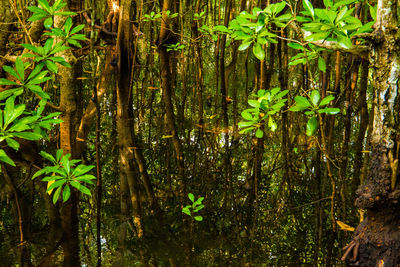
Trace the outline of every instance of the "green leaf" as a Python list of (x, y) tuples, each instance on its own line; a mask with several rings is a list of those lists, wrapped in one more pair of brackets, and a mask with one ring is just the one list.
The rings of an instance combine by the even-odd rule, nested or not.
[(247, 120), (251, 120), (249, 121), (253, 120), (253, 117), (249, 112), (243, 111), (241, 114), (242, 117)]
[[(194, 205), (198, 205), (201, 204), (204, 199), (204, 197), (199, 197), (194, 203)], [(200, 207), (199, 209), (201, 209)]]
[(32, 177), (31, 180), (32, 178), (32, 180), (41, 175), (45, 173), (46, 173), (46, 169), (41, 169), (35, 173)]
[(255, 121), (242, 121), (238, 123), (238, 125), (240, 128), (252, 126), (258, 122)]
[(302, 96), (296, 96), (295, 99), (294, 99), (297, 105), (303, 107), (311, 107), (311, 103), (308, 100), (308, 99)]
[(314, 19), (314, 10), (312, 5), (310, 1), (308, 0), (303, 0), (303, 6), (306, 11), (308, 11), (312, 18)]
[(63, 187), (58, 187), (58, 189), (54, 192), (53, 199), (53, 204), (54, 204), (58, 201), (62, 188)]
[(70, 17), (68, 17), (65, 22), (64, 26), (64, 30), (67, 34), (69, 33), (72, 26), (72, 18)]
[(256, 42), (254, 46), (253, 44), (253, 54), (260, 60), (264, 60), (265, 56), (265, 52), (261, 45), (262, 44), (257, 43)]
[(3, 66), (4, 71), (8, 72), (10, 74), (16, 78), (18, 80), (22, 82), (19, 76), (15, 70), (11, 67), (7, 65)]
[(196, 216), (193, 218), (197, 221), (203, 221), (203, 217), (201, 216)]
[(61, 187), (66, 183), (67, 179), (62, 179), (58, 180), (53, 183), (47, 188), (46, 192), (48, 192), (58, 187)]
[(46, 29), (50, 29), (52, 27), (53, 23), (53, 18), (51, 17), (47, 17), (44, 21), (44, 26)]
[(253, 43), (252, 39), (251, 41), (244, 42), (239, 46), (238, 50), (241, 51), (245, 50)]
[(48, 38), (50, 39), (47, 39), (43, 48), (44, 50), (44, 55), (47, 55), (50, 51), (53, 45), (54, 41), (54, 39), (52, 38)]
[(306, 132), (307, 136), (311, 136), (314, 135), (318, 127), (318, 124), (317, 117), (313, 117), (308, 120), (306, 128)]
[(58, 149), (56, 152), (56, 161), (59, 162), (63, 154), (63, 149)]
[(318, 66), (319, 70), (325, 73), (326, 71), (326, 65), (325, 61), (322, 57), (318, 57)]
[(15, 97), (11, 97), (6, 100), (4, 111), (4, 128), (6, 128), (11, 121), (12, 118), (14, 113), (14, 105)]
[(18, 84), (14, 82), (4, 78), (0, 78), (0, 85), (16, 85)]
[(248, 99), (248, 104), (253, 107), (258, 108), (260, 108), (261, 104), (260, 102), (256, 100), (250, 99), (249, 101)]
[(0, 149), (0, 160), (6, 163), (15, 167), (16, 166), (13, 160), (10, 158), (8, 156), (3, 149)]
[(40, 86), (32, 85), (28, 85), (27, 88), (38, 95), (42, 98), (46, 99), (50, 99), (50, 96), (46, 93), (43, 91), (42, 90)]
[(8, 146), (9, 146), (15, 150), (18, 151), (20, 145), (19, 144), (17, 141), (11, 138), (7, 138), (5, 139), (6, 141)]
[(22, 59), (19, 57), (16, 58), (16, 64), (15, 62), (16, 69), (20, 78), (22, 78), (19, 80), (24, 81), (25, 78), (24, 73), (24, 65)]
[(52, 162), (52, 163), (56, 163), (56, 161), (52, 155), (44, 151), (40, 151), (39, 154), (40, 155), (44, 158)]
[(329, 95), (327, 96), (323, 99), (322, 100), (319, 106), (323, 106), (328, 104), (333, 100), (336, 98), (332, 95)]
[(324, 4), (326, 8), (329, 8), (333, 6), (333, 0), (323, 0)]
[(301, 50), (305, 50), (305, 49), (301, 44), (297, 43), (289, 43), (288, 46), (294, 49)]
[(314, 106), (318, 106), (318, 105), (320, 98), (320, 94), (318, 90), (314, 90), (311, 92), (311, 96), (310, 98)]
[(341, 21), (345, 16), (345, 15), (348, 10), (347, 6), (343, 6), (340, 10), (336, 18), (336, 21), (335, 22), (337, 23)]
[(14, 108), (12, 113), (11, 116), (6, 119), (5, 119), (4, 123), (4, 127), (6, 127), (23, 113), (25, 109), (25, 105), (23, 104), (19, 104)]
[(340, 111), (340, 109), (338, 108), (326, 108), (318, 110), (319, 113), (325, 113), (330, 115), (334, 115), (339, 113)]
[(324, 32), (320, 32), (313, 34), (310, 35), (305, 38), (306, 41), (310, 41), (310, 42), (314, 41), (325, 40), (330, 34), (330, 32), (322, 31)]
[(274, 119), (270, 116), (268, 122), (268, 126), (270, 127), (271, 131), (275, 132), (276, 128), (277, 130), (277, 125)]
[(42, 135), (37, 133), (31, 132), (21, 132), (19, 133), (13, 133), (14, 136), (17, 137), (33, 141), (40, 140), (38, 139), (42, 138)]
[(259, 127), (256, 132), (256, 137), (258, 138), (262, 138), (264, 134), (264, 133)]
[(51, 9), (49, 3), (48, 4), (47, 0), (38, 0), (38, 4), (45, 10), (49, 13), (51, 13)]
[(64, 187), (63, 192), (62, 198), (63, 196), (63, 202), (66, 202), (69, 198), (71, 194), (71, 191), (69, 186), (68, 184)]
[(191, 192), (190, 194), (189, 192), (188, 197), (193, 203), (195, 198), (194, 196)]
[(340, 46), (346, 49), (350, 49), (352, 47), (352, 43), (350, 39), (351, 38), (345, 37), (347, 36), (338, 35), (338, 42)]
[(218, 25), (213, 28), (214, 31), (218, 31), (224, 33), (228, 33), (230, 32), (226, 26), (222, 25)]
[(373, 6), (369, 5), (369, 8), (370, 14), (373, 20), (376, 21), (377, 19), (377, 5)]
[(356, 2), (359, 0), (340, 0), (342, 1), (338, 1), (334, 4), (333, 9), (333, 10), (337, 10), (338, 7), (351, 4)]
[(80, 176), (88, 172), (94, 168), (96, 166), (92, 165), (87, 166), (83, 165), (78, 165), (80, 166), (76, 167), (72, 174), (76, 176)]
[(80, 184), (79, 182), (75, 181), (71, 181), (70, 184), (72, 186), (79, 190), (81, 192), (90, 196), (91, 196), (90, 190), (86, 187)]
[(56, 64), (51, 61), (47, 60), (45, 62), (47, 69), (49, 69), (51, 72), (56, 73), (58, 72), (58, 68)]
[(189, 207), (184, 207), (183, 209), (182, 207), (182, 212), (190, 216), (191, 216), (191, 213)]

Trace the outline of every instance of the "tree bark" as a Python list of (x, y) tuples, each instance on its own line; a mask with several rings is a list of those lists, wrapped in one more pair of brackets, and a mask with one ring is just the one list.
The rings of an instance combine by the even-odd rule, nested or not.
[(398, 21), (399, 1), (379, 0), (377, 5), (377, 21), (374, 27), (375, 42), (370, 54), (370, 63), (374, 70), (373, 77), (376, 103), (373, 116), (374, 126), (371, 135), (371, 145), (372, 151), (369, 168), (369, 172), (366, 178), (365, 184), (359, 187), (355, 203), (358, 208), (367, 209), (366, 219), (358, 226), (354, 233), (352, 242), (342, 259), (350, 258), (352, 252), (352, 261), (361, 266), (398, 266), (400, 262), (400, 232), (398, 226), (400, 222), (399, 204), (400, 188), (397, 184), (397, 164), (399, 145), (399, 117), (398, 78), (400, 74), (400, 49), (398, 45)]

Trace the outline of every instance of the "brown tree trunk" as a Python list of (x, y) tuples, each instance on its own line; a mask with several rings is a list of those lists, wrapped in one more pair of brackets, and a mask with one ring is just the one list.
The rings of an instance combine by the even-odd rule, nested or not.
[(131, 86), (131, 79), (133, 71), (133, 52), (132, 48), (133, 40), (132, 29), (130, 25), (131, 1), (123, 0), (120, 3), (120, 9), (121, 9), (119, 21), (117, 43), (117, 58), (118, 56), (116, 93), (117, 101), (117, 126), (119, 155), (120, 179), (125, 195), (129, 193), (131, 202), (133, 219), (136, 229), (136, 234), (139, 239), (143, 238), (142, 215), (140, 199), (139, 183), (139, 179), (136, 173), (134, 163), (134, 150), (135, 148), (132, 136), (134, 123), (132, 105), (133, 100)]
[(379, 0), (377, 4), (377, 20), (373, 34), (375, 41), (374, 46), (370, 54), (370, 62), (374, 70), (373, 76), (376, 103), (373, 116), (374, 126), (371, 135), (371, 146), (372, 150), (368, 174), (364, 185), (360, 186), (357, 192), (356, 206), (367, 210), (367, 215), (354, 232), (353, 239), (342, 259), (351, 259), (360, 266), (398, 266), (400, 262), (400, 232), (399, 228), (400, 222), (399, 202), (400, 194), (400, 188), (396, 180), (398, 174), (397, 169), (399, 145), (399, 121), (398, 84), (400, 57), (400, 50), (397, 39), (398, 31), (398, 19), (397, 15), (400, 7), (398, 1), (391, 1)]

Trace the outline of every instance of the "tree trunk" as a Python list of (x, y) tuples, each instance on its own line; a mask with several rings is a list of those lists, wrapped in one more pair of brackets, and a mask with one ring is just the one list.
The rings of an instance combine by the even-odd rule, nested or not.
[(399, 204), (400, 188), (396, 183), (399, 142), (398, 128), (399, 128), (398, 78), (400, 74), (400, 49), (397, 42), (398, 28), (397, 30), (398, 20), (397, 16), (399, 5), (398, 1), (391, 1), (379, 0), (377, 10), (377, 20), (373, 34), (374, 40), (374, 46), (370, 54), (370, 64), (374, 69), (375, 107), (373, 116), (374, 126), (371, 135), (371, 144), (372, 152), (370, 161), (369, 172), (366, 178), (365, 184), (359, 187), (355, 203), (358, 208), (367, 209), (366, 219), (357, 227), (343, 259), (350, 258), (360, 266), (398, 266), (400, 262), (400, 232), (399, 228), (400, 222)]

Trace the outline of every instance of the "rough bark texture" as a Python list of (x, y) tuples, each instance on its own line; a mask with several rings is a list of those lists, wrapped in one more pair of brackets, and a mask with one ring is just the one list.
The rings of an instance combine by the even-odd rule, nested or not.
[(350, 252), (352, 251), (352, 262), (360, 266), (397, 266), (400, 262), (400, 233), (399, 228), (400, 218), (398, 201), (400, 197), (400, 188), (396, 185), (398, 150), (398, 127), (399, 123), (398, 104), (398, 81), (400, 66), (400, 50), (398, 45), (397, 12), (399, 5), (396, 1), (389, 1), (379, 0), (378, 5), (377, 20), (374, 33), (376, 42), (370, 53), (370, 63), (374, 70), (373, 75), (375, 94), (374, 126), (371, 135), (371, 145), (372, 149), (368, 175), (365, 183), (357, 191), (356, 206), (367, 210), (367, 217), (357, 228), (344, 257), (351, 256)]

